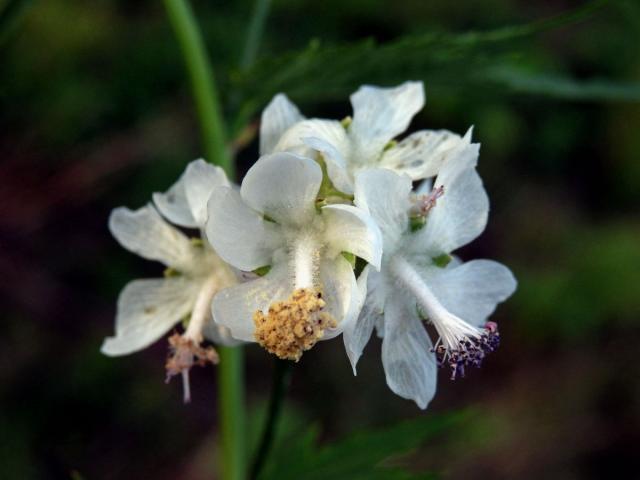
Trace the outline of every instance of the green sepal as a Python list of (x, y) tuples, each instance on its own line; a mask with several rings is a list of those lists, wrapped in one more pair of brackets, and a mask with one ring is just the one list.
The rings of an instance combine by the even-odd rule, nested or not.
[(190, 240), (191, 244), (195, 247), (203, 247), (204, 245), (204, 243), (202, 239), (198, 237), (191, 237)]
[(349, 126), (351, 125), (352, 121), (353, 120), (351, 116), (347, 116), (340, 121), (340, 123), (345, 130), (348, 130)]
[(450, 255), (445, 253), (433, 258), (432, 259), (433, 264), (441, 268), (445, 268), (453, 259), (454, 258)]
[(425, 226), (426, 222), (426, 217), (424, 216), (413, 216), (409, 218), (409, 220), (410, 228), (411, 232), (415, 232), (421, 229)]
[(271, 269), (272, 268), (271, 265), (266, 265), (253, 270), (254, 271), (252, 272), (261, 277), (266, 275)]
[(263, 219), (268, 222), (274, 223), (278, 223), (275, 220), (266, 214), (263, 214)]
[(352, 253), (344, 251), (340, 253), (342, 254), (342, 256), (349, 262), (353, 270), (354, 268), (355, 270), (356, 262), (356, 256)]
[(384, 146), (383, 151), (387, 151), (394, 147), (399, 143), (395, 140), (391, 140)]
[(166, 278), (176, 277), (182, 275), (181, 272), (171, 267), (167, 267), (163, 272), (163, 276)]
[(327, 171), (326, 163), (320, 154), (316, 162), (320, 165), (322, 172), (322, 181), (316, 200), (316, 207), (319, 211), (324, 206), (331, 203), (340, 203), (346, 200), (352, 202), (354, 198), (353, 195), (346, 194), (340, 191), (334, 186), (329, 177)]

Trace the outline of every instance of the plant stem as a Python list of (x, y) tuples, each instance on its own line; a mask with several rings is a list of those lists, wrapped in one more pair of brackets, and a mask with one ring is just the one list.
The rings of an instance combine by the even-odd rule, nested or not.
[(244, 480), (246, 476), (245, 439), (244, 392), (243, 372), (244, 366), (242, 347), (225, 347), (219, 346), (218, 350), (220, 357), (220, 362), (218, 367), (219, 383), (219, 420), (221, 427), (222, 459), (221, 466), (221, 480)]
[(277, 423), (282, 410), (282, 406), (286, 391), (289, 385), (292, 371), (292, 362), (284, 360), (276, 359), (270, 400), (268, 410), (267, 418), (260, 443), (251, 469), (250, 480), (257, 480), (258, 477), (265, 463), (273, 443), (276, 431)]
[[(165, 7), (181, 48), (190, 80), (199, 120), (205, 152), (209, 160), (223, 168), (231, 180), (235, 175), (235, 166), (226, 143), (225, 128), (212, 68), (209, 62), (203, 41), (188, 0), (164, 0)], [(242, 347), (219, 347), (220, 363), (218, 370), (219, 419), (221, 444), (221, 480), (246, 480), (246, 470), (243, 352)]]
[(252, 65), (256, 57), (261, 39), (263, 34), (270, 6), (271, 0), (256, 0), (255, 2), (253, 11), (246, 38), (246, 40), (240, 64), (241, 68), (245, 69)]
[(205, 152), (209, 160), (222, 167), (230, 178), (234, 177), (235, 170), (233, 162), (226, 143), (225, 127), (216, 86), (212, 67), (208, 59), (205, 46), (188, 0), (164, 0), (165, 7), (181, 48), (189, 77), (198, 115)]

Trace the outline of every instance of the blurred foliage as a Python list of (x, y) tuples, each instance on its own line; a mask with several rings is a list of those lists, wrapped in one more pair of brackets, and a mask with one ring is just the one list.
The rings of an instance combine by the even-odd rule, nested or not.
[(415, 474), (411, 473), (401, 466), (401, 458), (427, 441), (443, 434), (449, 430), (460, 425), (469, 418), (468, 414), (458, 413), (446, 415), (423, 417), (399, 423), (386, 429), (359, 432), (325, 446), (318, 447), (319, 427), (315, 425), (281, 435), (279, 441), (274, 443), (274, 450), (262, 475), (258, 476), (260, 480), (277, 479), (283, 480), (303, 478), (311, 480), (331, 478), (337, 480), (345, 479), (404, 480), (433, 479), (434, 475), (429, 473)]

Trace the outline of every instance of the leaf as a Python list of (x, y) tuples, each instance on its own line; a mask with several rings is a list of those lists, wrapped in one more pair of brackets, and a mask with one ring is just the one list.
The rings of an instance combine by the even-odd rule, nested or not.
[(319, 430), (314, 425), (301, 435), (294, 435), (276, 447), (259, 480), (292, 480), (302, 478), (306, 480), (413, 480), (435, 478), (432, 473), (412, 473), (401, 467), (398, 457), (407, 454), (427, 440), (440, 435), (468, 418), (468, 413), (456, 413), (447, 415), (435, 416), (430, 415), (402, 422), (385, 429), (359, 432), (333, 444), (321, 447), (317, 447)]
[[(510, 59), (518, 41), (548, 30), (582, 21), (609, 2), (605, 0), (595, 0), (569, 12), (521, 25), (506, 27), (488, 31), (457, 34), (431, 32), (421, 35), (404, 37), (396, 41), (380, 44), (370, 39), (347, 45), (323, 45), (315, 39), (305, 50), (262, 60), (246, 71), (238, 70), (231, 72), (228, 87), (246, 99), (236, 124), (242, 125), (277, 92), (285, 92), (297, 101), (323, 101), (343, 98), (363, 83), (394, 84), (410, 78), (427, 80), (430, 85), (449, 87), (464, 84), (496, 84), (498, 77), (483, 74)], [(529, 92), (546, 93), (550, 89), (529, 88)], [(592, 89), (589, 98), (598, 98), (599, 89)], [(623, 98), (624, 89), (618, 92), (618, 97)], [(510, 82), (515, 86), (515, 79)]]
[(604, 79), (584, 81), (579, 81), (556, 74), (544, 74), (529, 72), (510, 67), (501, 67), (491, 71), (487, 72), (487, 79), (510, 89), (514, 92), (519, 93), (543, 95), (559, 99), (574, 100), (598, 100), (621, 101), (640, 101), (640, 83), (619, 83)]

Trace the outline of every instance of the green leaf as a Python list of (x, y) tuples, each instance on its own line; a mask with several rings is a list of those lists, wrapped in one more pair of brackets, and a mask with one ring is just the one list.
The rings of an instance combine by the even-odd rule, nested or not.
[[(381, 45), (370, 39), (347, 45), (324, 45), (315, 39), (305, 50), (262, 60), (249, 69), (231, 72), (229, 80), (231, 89), (246, 99), (235, 125), (242, 125), (277, 92), (285, 92), (297, 101), (317, 102), (344, 98), (362, 83), (394, 84), (411, 78), (428, 80), (430, 87), (450, 88), (462, 85), (496, 86), (498, 78), (493, 69), (512, 60), (513, 53), (526, 47), (526, 42), (519, 42), (539, 33), (584, 20), (608, 2), (604, 0), (589, 2), (572, 11), (530, 23), (481, 32), (468, 32), (460, 34), (430, 32), (425, 34), (404, 37)], [(597, 88), (588, 98), (600, 99)], [(546, 94), (548, 89), (538, 88), (537, 93)], [(501, 78), (503, 84), (507, 79)]]
[(302, 434), (292, 436), (277, 447), (259, 480), (292, 480), (302, 478), (306, 480), (413, 480), (434, 478), (433, 473), (412, 473), (403, 468), (400, 457), (414, 450), (427, 440), (437, 437), (468, 418), (468, 413), (456, 413), (440, 416), (429, 415), (402, 422), (385, 429), (359, 432), (330, 445), (318, 447), (318, 430), (315, 425)]

